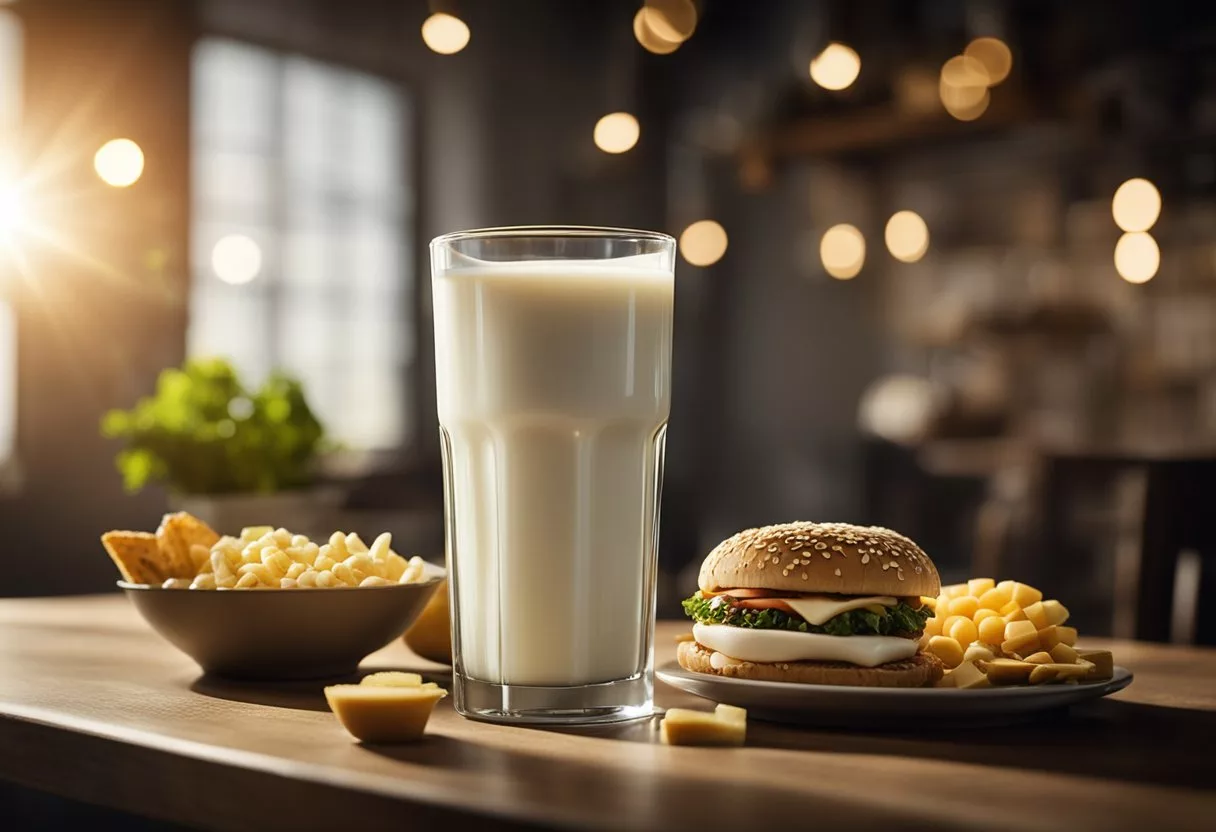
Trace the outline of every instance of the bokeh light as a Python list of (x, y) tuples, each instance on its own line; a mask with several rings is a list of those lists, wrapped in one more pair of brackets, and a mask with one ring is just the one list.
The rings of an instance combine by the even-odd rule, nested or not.
[(686, 261), (695, 266), (709, 266), (721, 259), (728, 247), (727, 233), (719, 223), (710, 219), (705, 219), (690, 224), (681, 234), (679, 240), (679, 249)]
[(458, 17), (444, 13), (434, 13), (422, 23), (421, 32), (425, 44), (434, 52), (445, 55), (455, 54), (464, 49), (470, 41), (471, 33), (466, 23)]
[(1146, 283), (1156, 275), (1160, 264), (1160, 251), (1155, 239), (1147, 232), (1131, 232), (1123, 234), (1116, 245), (1114, 253), (1114, 261), (1117, 272), (1126, 281), (1136, 284)]
[(943, 95), (942, 102), (947, 112), (957, 120), (966, 122), (975, 120), (984, 114), (990, 103), (990, 93), (985, 89), (978, 101), (973, 104), (957, 104), (951, 96)]
[(105, 142), (94, 156), (94, 167), (97, 174), (104, 182), (114, 187), (127, 187), (135, 183), (142, 174), (145, 162), (144, 155), (139, 145), (130, 139), (118, 138)]
[(640, 127), (636, 117), (626, 112), (615, 112), (602, 117), (595, 126), (593, 135), (596, 146), (605, 153), (616, 154), (627, 152), (635, 146), (640, 137)]
[(635, 38), (642, 47), (653, 54), (664, 55), (674, 53), (680, 46), (683, 41), (667, 41), (657, 35), (649, 23), (653, 10), (643, 6), (635, 15), (633, 23), (633, 30)]
[(681, 43), (691, 37), (697, 25), (697, 10), (692, 0), (646, 0), (643, 11), (647, 12), (643, 20), (652, 33), (663, 41)]
[(1162, 205), (1160, 193), (1153, 183), (1143, 178), (1133, 178), (1122, 183), (1115, 193), (1112, 202), (1112, 214), (1115, 222), (1123, 230), (1129, 232), (1146, 231), (1152, 227), (1159, 217)]
[(820, 255), (824, 268), (831, 277), (843, 280), (851, 279), (859, 273), (864, 263), (865, 253), (865, 243), (864, 236), (856, 227), (849, 224), (839, 224), (827, 229), (820, 242)]
[(885, 230), (885, 243), (890, 253), (898, 260), (908, 263), (918, 262), (928, 250), (929, 242), (929, 233), (926, 223), (915, 211), (903, 210), (892, 215), (888, 221)]
[(975, 108), (988, 97), (988, 89), (990, 85), (990, 77), (984, 65), (977, 59), (963, 55), (951, 57), (942, 67), (939, 82), (939, 91), (943, 105), (952, 115), (957, 111), (967, 111)]
[(837, 42), (829, 43), (810, 63), (810, 76), (814, 82), (825, 89), (837, 91), (845, 89), (853, 84), (860, 72), (861, 62), (858, 53), (848, 46)]
[(238, 285), (250, 282), (259, 274), (262, 264), (262, 252), (257, 243), (249, 237), (238, 234), (232, 234), (223, 237), (215, 243), (211, 256), (211, 263), (216, 276), (221, 280), (229, 284)]
[(1007, 78), (1012, 68), (1013, 58), (1010, 48), (1000, 39), (993, 37), (980, 37), (972, 41), (964, 51), (964, 55), (977, 61), (982, 64), (988, 76), (988, 85), (993, 86), (999, 84)]

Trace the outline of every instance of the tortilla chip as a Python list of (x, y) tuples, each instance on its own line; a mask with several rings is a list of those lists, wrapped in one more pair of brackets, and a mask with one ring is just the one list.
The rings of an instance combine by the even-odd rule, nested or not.
[(170, 576), (164, 565), (161, 552), (155, 535), (145, 532), (119, 531), (110, 531), (101, 536), (101, 542), (122, 575), (123, 579), (131, 583), (158, 585)]
[(203, 546), (209, 551), (212, 545), (219, 539), (219, 535), (200, 519), (186, 512), (178, 512), (164, 516), (155, 536), (160, 548), (163, 560), (169, 572), (168, 577), (183, 578), (193, 578), (198, 570), (191, 551), (193, 546)]

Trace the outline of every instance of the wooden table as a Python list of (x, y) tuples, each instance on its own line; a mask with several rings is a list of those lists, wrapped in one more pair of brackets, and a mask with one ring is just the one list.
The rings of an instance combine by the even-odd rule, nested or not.
[[(653, 722), (577, 731), (523, 729), (465, 721), (442, 702), (421, 744), (376, 748), (355, 745), (326, 711), (319, 684), (248, 686), (201, 677), (194, 665), (151, 633), (122, 596), (0, 601), (0, 778), (86, 802), (197, 826), (237, 829), (418, 828), (431, 823), (694, 829), (832, 828), (1133, 829), (1211, 829), (1216, 815), (1216, 651), (1118, 642), (1117, 659), (1138, 674), (1132, 687), (1108, 700), (1076, 707), (1070, 717), (1008, 729), (894, 734), (817, 731), (752, 721), (744, 749), (677, 748), (658, 745)], [(396, 645), (372, 656), (363, 667), (436, 669)], [(672, 658), (674, 635), (686, 626), (671, 622), (660, 625), (658, 662)], [(659, 705), (704, 707), (706, 703), (659, 684)]]

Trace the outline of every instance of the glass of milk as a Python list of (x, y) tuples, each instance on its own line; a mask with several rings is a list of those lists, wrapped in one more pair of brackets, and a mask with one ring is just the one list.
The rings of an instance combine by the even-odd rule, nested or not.
[(467, 717), (514, 722), (586, 723), (647, 717), (652, 711), (655, 584), (665, 438), (670, 405), (675, 240), (661, 233), (620, 229), (569, 227), (520, 227), (460, 232), (438, 237), (431, 244), (437, 395), (444, 472), (447, 551), (453, 630), (455, 707)]

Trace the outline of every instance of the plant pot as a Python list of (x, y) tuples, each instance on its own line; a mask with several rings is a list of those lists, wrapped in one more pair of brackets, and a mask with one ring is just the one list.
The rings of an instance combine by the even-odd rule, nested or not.
[(335, 527), (335, 520), (343, 501), (342, 490), (334, 488), (314, 488), (310, 489), (266, 494), (253, 493), (214, 495), (172, 495), (170, 499), (171, 510), (189, 512), (205, 522), (221, 534), (238, 535), (243, 527), (267, 525), (286, 528), (294, 533), (304, 534), (315, 539), (326, 539)]

